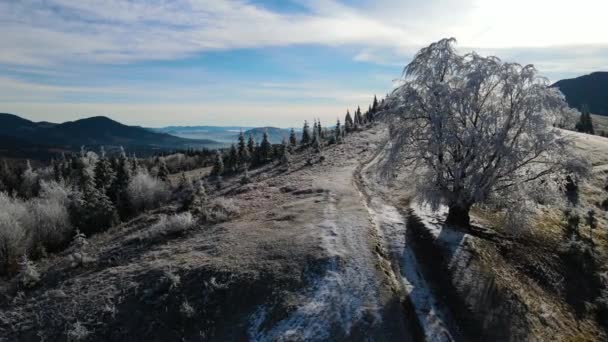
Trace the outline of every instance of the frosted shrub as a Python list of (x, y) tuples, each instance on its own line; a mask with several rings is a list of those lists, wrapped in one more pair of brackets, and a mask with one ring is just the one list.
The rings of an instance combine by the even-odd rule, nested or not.
[(213, 223), (225, 222), (239, 215), (239, 209), (234, 200), (221, 197), (220, 198), (216, 198), (210, 201), (206, 204), (201, 213), (204, 222)]
[(159, 221), (151, 227), (151, 231), (156, 233), (169, 235), (182, 233), (194, 227), (196, 222), (190, 212), (186, 212), (167, 216), (164, 215), (160, 217)]
[(26, 215), (27, 211), (24, 205), (21, 201), (10, 197), (4, 193), (0, 193), (0, 208), (3, 208), (0, 212), (0, 274), (5, 274), (15, 270), (19, 256), (23, 254), (25, 250), (26, 232), (20, 221)]
[(29, 260), (26, 254), (24, 254), (20, 263), (20, 267), (19, 280), (20, 284), (25, 287), (28, 288), (34, 287), (40, 280), (40, 275), (38, 271), (33, 262)]
[(55, 199), (45, 199), (37, 198), (30, 201), (27, 205), (29, 215), (25, 221), (28, 232), (30, 236), (30, 247), (38, 250), (45, 249), (56, 249), (69, 241), (73, 230), (70, 222), (70, 218), (67, 206)]
[(90, 334), (90, 332), (80, 321), (76, 321), (71, 328), (67, 332), (68, 341), (82, 341), (86, 339)]
[(169, 192), (166, 184), (158, 179), (151, 176), (146, 172), (139, 172), (130, 180), (127, 191), (130, 201), (135, 210), (146, 210), (155, 208), (159, 206), (169, 198)]

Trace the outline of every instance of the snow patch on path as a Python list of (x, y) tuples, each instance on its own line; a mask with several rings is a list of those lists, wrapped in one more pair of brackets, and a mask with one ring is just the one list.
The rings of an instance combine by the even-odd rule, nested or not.
[(249, 334), (252, 341), (317, 341), (328, 340), (337, 328), (347, 337), (354, 324), (363, 321), (374, 324), (381, 320), (379, 312), (380, 306), (378, 302), (378, 283), (373, 262), (373, 256), (370, 252), (367, 237), (369, 221), (361, 222), (360, 215), (348, 215), (355, 208), (350, 205), (338, 208), (342, 203), (330, 192), (322, 221), (317, 225), (321, 233), (322, 244), (330, 259), (323, 276), (314, 280), (308, 292), (304, 294), (302, 302), (294, 312), (268, 330), (261, 329), (266, 318), (266, 309), (262, 307), (255, 313), (250, 322)]
[[(374, 189), (380, 185), (376, 182), (372, 183), (368, 176), (368, 172), (371, 166), (376, 165), (382, 154), (381, 152), (375, 159), (362, 169), (361, 174), (363, 182), (371, 196), (367, 207), (378, 231), (378, 235), (384, 239), (384, 243), (392, 259), (396, 259), (399, 265), (401, 282), (413, 305), (416, 315), (425, 335), (427, 341), (454, 341), (447, 324), (449, 317), (430, 289), (421, 271), (421, 266), (417, 260), (413, 250), (406, 240), (406, 223), (404, 218), (396, 208), (383, 200), (381, 194), (374, 193)], [(441, 236), (439, 231), (436, 236)]]

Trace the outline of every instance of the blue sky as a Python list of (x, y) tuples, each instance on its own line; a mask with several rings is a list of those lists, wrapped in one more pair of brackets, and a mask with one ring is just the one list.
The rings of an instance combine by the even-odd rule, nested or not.
[(349, 1), (327, 0), (214, 0), (36, 0), (0, 1), (0, 112), (11, 112), (34, 120), (61, 121), (96, 115), (105, 115), (126, 123), (149, 126), (180, 125), (253, 125), (298, 126), (305, 119), (319, 118), (328, 125), (350, 108), (367, 106), (374, 94), (383, 95), (392, 89), (393, 81), (418, 49), (444, 37), (456, 37), (463, 52), (472, 50), (525, 64), (532, 63), (551, 80), (577, 76), (597, 70), (608, 70), (608, 26), (604, 23), (608, 2), (599, 0), (512, 0), (508, 2), (500, 0), (363, 0)]

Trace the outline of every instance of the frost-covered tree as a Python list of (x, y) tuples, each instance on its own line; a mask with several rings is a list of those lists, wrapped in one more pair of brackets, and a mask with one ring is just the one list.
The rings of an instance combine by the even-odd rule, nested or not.
[(248, 139), (247, 146), (249, 153), (251, 159), (254, 154), (255, 152), (255, 140), (254, 142), (253, 134), (250, 134)]
[(269, 143), (269, 139), (267, 131), (264, 131), (262, 140), (259, 149), (259, 153), (260, 163), (264, 163), (270, 160), (271, 158), (272, 146), (270, 142)]
[(498, 57), (482, 57), (475, 53), (460, 55), (453, 49), (454, 39), (444, 39), (418, 51), (411, 63), (404, 68), (402, 84), (392, 93), (387, 101), (391, 114), (390, 134), (392, 145), (386, 164), (388, 170), (400, 164), (409, 164), (417, 174), (417, 189), (421, 200), (436, 208), (445, 203), (449, 208), (447, 222), (465, 227), (469, 225), (469, 211), (472, 205), (477, 203), (509, 209), (507, 213), (522, 217), (535, 202), (546, 202), (552, 194), (557, 194), (562, 176), (570, 172), (585, 172), (585, 163), (572, 157), (568, 141), (553, 125), (567, 106), (562, 95), (557, 89), (549, 87), (546, 80), (538, 76), (535, 67), (503, 62)]
[(340, 122), (340, 120), (338, 119), (334, 130), (334, 134), (335, 142), (337, 143), (341, 143), (342, 139), (342, 130)]
[(353, 120), (349, 111), (347, 110), (346, 116), (345, 117), (344, 128), (347, 133), (352, 131), (354, 128), (354, 124)]
[(211, 171), (211, 175), (217, 177), (221, 176), (224, 172), (224, 165), (222, 153), (218, 150), (217, 149), (214, 164)]
[(103, 147), (101, 147), (99, 157), (94, 167), (94, 176), (95, 184), (96, 188), (101, 191), (106, 192), (107, 188), (111, 185), (116, 175), (115, 174), (110, 162), (107, 157), (105, 151)]
[(243, 132), (241, 131), (239, 135), (238, 142), (238, 162), (239, 168), (245, 168), (250, 159), (250, 154), (248, 149), (247, 146)]
[(301, 145), (305, 146), (309, 144), (310, 144), (311, 140), (309, 125), (307, 121), (305, 121), (303, 127), (302, 135), (301, 140)]
[(170, 173), (167, 166), (166, 161), (164, 157), (158, 157), (157, 160), (156, 165), (158, 169), (158, 172), (157, 177), (161, 180), (165, 182), (168, 182)]
[(291, 148), (295, 148), (297, 145), (297, 140), (295, 130), (292, 128), (290, 132), (289, 141), (289, 145), (290, 143)]
[(22, 174), (21, 185), (21, 195), (25, 198), (30, 198), (38, 194), (39, 186), (39, 175), (32, 167), (28, 159), (26, 163), (26, 168)]

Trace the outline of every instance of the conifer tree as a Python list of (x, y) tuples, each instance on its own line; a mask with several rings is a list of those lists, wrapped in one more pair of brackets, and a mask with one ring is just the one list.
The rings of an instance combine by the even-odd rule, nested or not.
[(337, 143), (341, 143), (342, 139), (342, 130), (340, 122), (340, 120), (338, 119), (334, 130), (334, 134), (335, 142)]
[(297, 145), (297, 140), (295, 131), (292, 127), (291, 129), (289, 139), (289, 143), (292, 148), (295, 148)]
[(576, 125), (576, 130), (580, 132), (591, 134), (595, 134), (593, 125), (592, 118), (586, 106), (585, 105), (582, 109), (581, 114), (579, 121)]
[(95, 165), (94, 171), (95, 183), (96, 188), (105, 193), (114, 180), (115, 176), (114, 171), (111, 166), (111, 164), (106, 155), (105, 151), (103, 147), (101, 147), (98, 161)]
[(346, 133), (348, 133), (352, 131), (354, 127), (354, 123), (349, 111), (347, 109), (347, 114), (346, 114), (344, 126)]
[(116, 160), (114, 172), (116, 175), (112, 184), (108, 190), (108, 197), (114, 202), (120, 218), (127, 218), (131, 213), (130, 202), (128, 198), (127, 191), (128, 186), (131, 179), (131, 171), (129, 167), (127, 158), (121, 146), (121, 152)]
[(305, 146), (311, 143), (311, 137), (308, 123), (306, 120), (304, 123), (301, 141), (301, 145)]
[(158, 170), (158, 175), (157, 173), (158, 178), (164, 182), (168, 182), (170, 173), (166, 164), (166, 162), (164, 157), (160, 157), (156, 159)]
[(270, 143), (268, 139), (268, 134), (266, 130), (263, 135), (262, 141), (260, 145), (260, 150), (259, 157), (261, 162), (264, 163), (270, 160), (271, 154), (272, 145)]
[(250, 133), (248, 141), (247, 146), (250, 156), (250, 158), (253, 158), (253, 156), (255, 153), (255, 142), (253, 136), (254, 135)]
[(318, 127), (316, 122), (315, 120), (313, 127), (312, 133), (311, 144), (314, 148), (315, 147), (318, 145), (319, 145), (319, 140)]
[(324, 139), (324, 134), (323, 129), (320, 120), (320, 118), (317, 123), (317, 127), (318, 135), (319, 139)]
[(246, 167), (246, 164), (249, 162), (250, 154), (246, 144), (244, 135), (242, 131), (241, 131), (239, 135), (238, 142), (238, 162), (239, 168)]
[(371, 110), (371, 112), (375, 114), (378, 111), (379, 107), (376, 95), (374, 95), (374, 98)]
[(224, 165), (222, 153), (218, 150), (217, 149), (213, 167), (212, 168), (211, 175), (217, 177), (221, 176), (224, 172)]
[(77, 228), (86, 233), (97, 232), (104, 230), (110, 227), (118, 221), (118, 217), (115, 206), (105, 192), (95, 187), (95, 180), (86, 168), (82, 168), (80, 177), (81, 181), (81, 192), (77, 192), (71, 203), (70, 211), (71, 217)]
[(230, 149), (229, 152), (225, 167), (231, 172), (236, 172), (238, 168), (238, 152), (234, 144), (232, 144)]

